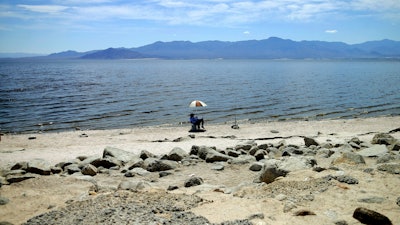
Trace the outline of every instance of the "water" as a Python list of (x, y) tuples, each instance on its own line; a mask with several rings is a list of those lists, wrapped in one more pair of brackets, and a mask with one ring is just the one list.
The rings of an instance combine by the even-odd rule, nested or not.
[[(44, 131), (59, 131), (72, 130), (78, 127), (82, 129), (95, 129), (126, 128), (166, 124), (175, 125), (188, 122), (188, 114), (193, 111), (205, 118), (207, 123), (222, 123), (236, 120), (292, 120), (366, 117), (396, 115), (400, 115), (400, 61), (363, 61), (259, 60), (113, 60), (109, 61), (65, 60), (52, 61), (24, 60), (2, 60), (0, 64), (0, 131), (22, 133)], [(189, 103), (193, 100), (202, 100), (209, 105), (205, 108), (188, 108)]]

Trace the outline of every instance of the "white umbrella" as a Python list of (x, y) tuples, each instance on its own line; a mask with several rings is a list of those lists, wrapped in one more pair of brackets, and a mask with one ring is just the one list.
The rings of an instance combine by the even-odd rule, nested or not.
[(192, 101), (189, 105), (189, 107), (204, 107), (208, 105), (203, 102), (199, 100), (194, 100), (196, 101)]

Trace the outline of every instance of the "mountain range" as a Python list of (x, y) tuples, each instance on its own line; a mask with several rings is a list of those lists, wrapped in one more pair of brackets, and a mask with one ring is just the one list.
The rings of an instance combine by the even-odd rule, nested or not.
[(135, 48), (110, 48), (103, 50), (96, 50), (85, 52), (67, 51), (39, 57), (39, 58), (54, 59), (136, 59), (151, 58), (174, 59), (214, 59), (218, 58), (229, 59), (338, 59), (361, 58), (400, 58), (400, 41), (386, 40), (365, 42), (360, 44), (348, 44), (341, 42), (309, 41), (296, 41), (274, 37), (262, 40), (253, 40), (232, 42), (216, 41), (191, 42), (187, 41), (157, 42), (147, 45)]

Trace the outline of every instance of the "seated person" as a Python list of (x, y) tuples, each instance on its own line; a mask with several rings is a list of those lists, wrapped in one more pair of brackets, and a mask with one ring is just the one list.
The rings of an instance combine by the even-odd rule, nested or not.
[(198, 129), (200, 129), (200, 125), (204, 130), (204, 120), (202, 119), (200, 119), (192, 113), (191, 115), (190, 113), (190, 122), (195, 125), (196, 129), (200, 130)]

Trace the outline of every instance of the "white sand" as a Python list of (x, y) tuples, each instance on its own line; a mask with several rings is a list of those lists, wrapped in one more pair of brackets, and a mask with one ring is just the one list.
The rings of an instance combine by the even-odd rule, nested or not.
[[(294, 137), (285, 139), (288, 144), (304, 144), (303, 139), (298, 136), (307, 136), (314, 137), (321, 143), (331, 139), (332, 143), (342, 142), (357, 136), (362, 140), (370, 141), (374, 134), (378, 132), (387, 132), (400, 127), (400, 117), (379, 117), (375, 118), (342, 120), (304, 121), (278, 122), (247, 123), (239, 124), (240, 129), (231, 129), (230, 124), (206, 125), (207, 132), (201, 133), (188, 133), (189, 126), (160, 126), (140, 128), (108, 130), (95, 130), (37, 134), (5, 135), (1, 137), (0, 148), (0, 167), (23, 161), (28, 161), (34, 158), (43, 158), (52, 163), (56, 163), (85, 155), (101, 155), (105, 147), (109, 146), (119, 148), (136, 153), (147, 150), (157, 155), (167, 153), (175, 147), (180, 147), (189, 152), (192, 145), (200, 145), (215, 146), (221, 149), (234, 146), (252, 139), (279, 137), (275, 139), (257, 141), (258, 144), (265, 143), (273, 143), (281, 141), (281, 137)], [(400, 140), (399, 132), (392, 135)], [(172, 142), (178, 138), (185, 138), (179, 142)], [(188, 138), (189, 134), (194, 134), (195, 138)], [(79, 137), (86, 133), (89, 137)], [(279, 133), (271, 133), (272, 130), (279, 131)], [(234, 135), (235, 139), (226, 137)], [(29, 137), (37, 138), (29, 141)], [(156, 142), (161, 140), (169, 140), (162, 142)]]

